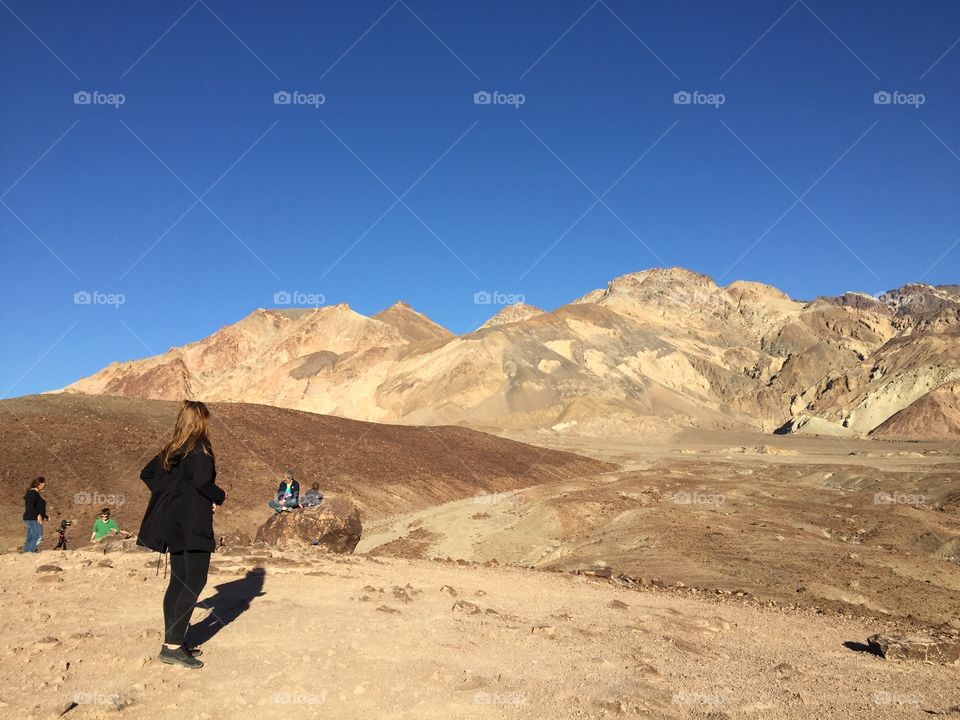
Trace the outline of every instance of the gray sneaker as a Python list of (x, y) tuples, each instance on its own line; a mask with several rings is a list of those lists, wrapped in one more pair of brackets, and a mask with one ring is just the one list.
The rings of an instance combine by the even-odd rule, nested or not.
[(185, 648), (170, 649), (165, 646), (161, 650), (158, 657), (163, 663), (183, 666), (190, 669), (198, 669), (203, 667), (204, 663), (194, 657), (188, 652), (183, 649)]

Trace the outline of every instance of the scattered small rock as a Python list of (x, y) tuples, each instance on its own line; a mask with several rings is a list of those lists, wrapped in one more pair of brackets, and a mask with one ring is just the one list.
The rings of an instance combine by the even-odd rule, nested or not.
[(458, 600), (453, 604), (452, 609), (455, 612), (463, 612), (469, 614), (477, 614), (481, 612), (480, 607), (474, 604), (464, 600)]
[(595, 565), (585, 570), (580, 573), (586, 576), (608, 579), (612, 578), (613, 574), (611, 567), (603, 565)]
[(394, 598), (404, 603), (408, 603), (412, 601), (412, 597), (411, 597), (406, 588), (395, 586), (392, 590), (392, 594)]
[(546, 637), (555, 637), (555, 629), (553, 626), (545, 625), (539, 625), (532, 628), (532, 634), (538, 635)]
[(603, 710), (616, 714), (622, 714), (624, 711), (623, 703), (619, 700), (601, 700), (596, 703)]
[(56, 638), (52, 636), (47, 636), (34, 642), (32, 647), (42, 650), (49, 649), (60, 645), (60, 641)]
[(788, 679), (794, 677), (799, 674), (795, 667), (787, 663), (781, 663), (776, 666), (773, 669), (781, 679)]

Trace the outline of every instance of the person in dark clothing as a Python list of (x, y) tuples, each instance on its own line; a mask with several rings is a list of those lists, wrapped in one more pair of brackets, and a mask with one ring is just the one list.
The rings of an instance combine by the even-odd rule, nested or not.
[(290, 511), (299, 506), (300, 502), (299, 497), (300, 487), (298, 482), (294, 478), (293, 470), (289, 469), (284, 472), (284, 477), (277, 490), (276, 499), (270, 501), (268, 505), (278, 513), (286, 511)]
[(35, 553), (43, 537), (43, 522), (48, 519), (46, 512), (46, 502), (41, 493), (45, 486), (45, 478), (37, 477), (31, 483), (24, 497), (24, 507), (23, 520), (26, 531), (26, 536), (23, 548), (23, 553)]
[(213, 452), (207, 433), (209, 410), (203, 402), (185, 400), (180, 408), (172, 440), (142, 469), (141, 478), (150, 490), (151, 495), (138, 535), (138, 544), (159, 552), (169, 552), (171, 556), (171, 576), (163, 601), (165, 634), (164, 643), (159, 655), (162, 662), (200, 669), (204, 664), (195, 658), (201, 651), (186, 644), (185, 639), (192, 611), (206, 583), (211, 554), (214, 550), (213, 517), (215, 507), (225, 502), (226, 494), (216, 483), (216, 470)]
[(301, 508), (314, 507), (321, 505), (324, 499), (324, 495), (320, 488), (319, 483), (314, 482), (311, 487), (300, 500)]

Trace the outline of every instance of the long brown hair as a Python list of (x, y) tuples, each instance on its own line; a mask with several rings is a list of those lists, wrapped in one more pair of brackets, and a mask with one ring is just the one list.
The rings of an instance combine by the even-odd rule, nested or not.
[(40, 476), (32, 480), (30, 485), (28, 491), (31, 489), (35, 489), (39, 490), (39, 486), (45, 483), (45, 477)]
[(202, 401), (183, 400), (177, 418), (172, 438), (163, 448), (161, 452), (161, 460), (164, 470), (169, 471), (171, 467), (171, 460), (174, 455), (179, 453), (186, 454), (198, 447), (206, 454), (213, 456), (207, 432), (210, 411)]

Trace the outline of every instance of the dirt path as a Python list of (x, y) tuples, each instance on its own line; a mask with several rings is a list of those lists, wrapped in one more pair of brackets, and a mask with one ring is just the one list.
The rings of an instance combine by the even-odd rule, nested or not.
[[(77, 701), (64, 717), (75, 720), (104, 717), (213, 719), (228, 718), (579, 718), (607, 717), (822, 718), (930, 717), (926, 711), (945, 712), (960, 701), (956, 669), (929, 665), (898, 665), (843, 645), (863, 641), (877, 626), (863, 620), (775, 610), (658, 592), (639, 592), (580, 577), (515, 569), (408, 560), (305, 555), (275, 559), (269, 553), (218, 555), (205, 598), (213, 596), (216, 610), (193, 617), (201, 632), (216, 632), (205, 645), (206, 668), (192, 672), (157, 663), (160, 600), (165, 582), (147, 564), (153, 556), (139, 553), (105, 556), (76, 552), (0, 556), (0, 681), (3, 717), (53, 718)], [(37, 565), (56, 561), (63, 572), (37, 573)]]

